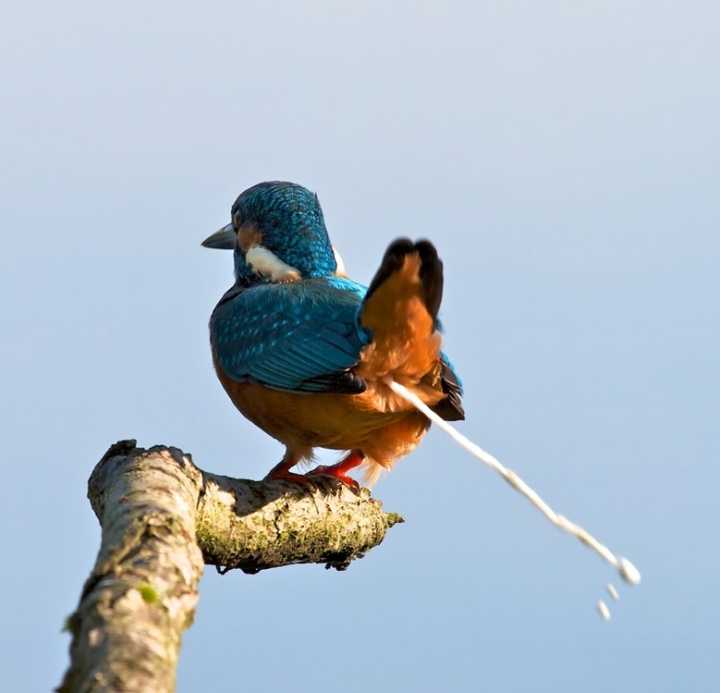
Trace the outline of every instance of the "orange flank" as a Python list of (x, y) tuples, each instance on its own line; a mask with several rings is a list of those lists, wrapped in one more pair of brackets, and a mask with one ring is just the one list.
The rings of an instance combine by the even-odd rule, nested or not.
[[(360, 449), (365, 453), (368, 477), (375, 478), (383, 468), (389, 469), (396, 459), (409, 453), (416, 447), (429, 425), (428, 419), (407, 404), (403, 411), (377, 410), (375, 404), (389, 401), (388, 390), (384, 383), (368, 383), (368, 391), (357, 395), (346, 395), (330, 393), (303, 394), (269, 389), (255, 383), (240, 383), (229, 378), (217, 367), (218, 377), (233, 402), (243, 415), (286, 446), (293, 455), (286, 461), (291, 466), (304, 459), (310, 459), (314, 447), (342, 450)], [(383, 395), (377, 396), (376, 390), (383, 390)]]

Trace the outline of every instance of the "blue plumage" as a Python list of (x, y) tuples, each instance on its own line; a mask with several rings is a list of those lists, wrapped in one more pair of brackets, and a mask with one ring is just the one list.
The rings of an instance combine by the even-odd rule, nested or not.
[[(211, 344), (219, 364), (230, 377), (241, 382), (255, 382), (277, 389), (299, 392), (359, 393), (365, 389), (362, 381), (347, 371), (359, 363), (361, 349), (372, 341), (372, 333), (361, 324), (362, 305), (367, 289), (362, 285), (344, 277), (330, 277), (297, 283), (279, 284), (266, 283), (247, 288), (235, 287), (228, 291), (213, 312), (210, 322)], [(447, 356), (441, 351), (441, 359), (449, 381), (454, 383), (457, 396), (462, 395), (462, 383)]]
[[(231, 211), (233, 222), (236, 228), (254, 226), (262, 236), (262, 245), (278, 255), (283, 261), (299, 270), (303, 277), (312, 278), (332, 275), (336, 270), (336, 262), (317, 195), (296, 184), (275, 181), (257, 184), (242, 193), (233, 204)], [(245, 253), (241, 247), (235, 247), (235, 277), (241, 280), (252, 277), (253, 273), (245, 260)]]
[(322, 392), (357, 393), (365, 389), (362, 381), (347, 371), (359, 362), (361, 349), (370, 342), (371, 335), (358, 321), (364, 287), (345, 279), (309, 279), (303, 282), (282, 284), (262, 283), (247, 288), (231, 289), (212, 314), (210, 323), (211, 343), (219, 364), (230, 377), (240, 382), (256, 382), (273, 388), (299, 392)]

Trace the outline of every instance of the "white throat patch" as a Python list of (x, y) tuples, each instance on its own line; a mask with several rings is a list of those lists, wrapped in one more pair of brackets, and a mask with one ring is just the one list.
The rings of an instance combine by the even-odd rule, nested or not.
[(336, 262), (337, 267), (335, 272), (336, 276), (347, 277), (345, 265), (342, 257), (337, 249), (333, 245), (332, 248)]
[(271, 251), (261, 245), (255, 245), (246, 252), (246, 261), (252, 268), (256, 272), (276, 282), (290, 282), (300, 280), (301, 276), (300, 272), (295, 268), (285, 263)]

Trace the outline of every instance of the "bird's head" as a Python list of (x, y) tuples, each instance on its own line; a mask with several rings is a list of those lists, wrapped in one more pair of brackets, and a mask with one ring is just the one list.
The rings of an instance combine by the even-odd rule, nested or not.
[(235, 271), (238, 280), (257, 275), (271, 281), (295, 281), (302, 278), (327, 276), (337, 272), (337, 261), (327, 233), (322, 212), (317, 195), (297, 184), (286, 182), (262, 182), (240, 193), (231, 210), (231, 222), (205, 240), (202, 245), (209, 248), (234, 249)]

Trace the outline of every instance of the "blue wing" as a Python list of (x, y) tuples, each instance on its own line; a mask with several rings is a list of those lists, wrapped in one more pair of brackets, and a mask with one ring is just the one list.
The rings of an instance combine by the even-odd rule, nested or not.
[(227, 375), (240, 382), (257, 382), (276, 389), (300, 392), (358, 393), (365, 389), (365, 383), (349, 370), (359, 362), (361, 349), (370, 342), (370, 334), (360, 324), (358, 317), (365, 288), (348, 279), (332, 278), (281, 284), (263, 284), (244, 289), (239, 287), (231, 289), (219, 303), (210, 320), (211, 341), (216, 360)]

